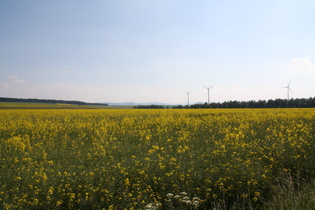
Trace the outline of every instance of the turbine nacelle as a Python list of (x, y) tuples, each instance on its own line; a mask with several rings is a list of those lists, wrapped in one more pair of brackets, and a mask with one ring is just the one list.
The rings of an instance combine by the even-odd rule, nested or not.
[(286, 88), (292, 92), (292, 90), (290, 88), (291, 80), (288, 85), (284, 87), (281, 88)]
[(187, 104), (189, 108), (189, 94), (193, 91), (184, 91), (187, 95)]
[(211, 89), (213, 86), (208, 87), (204, 86), (206, 89)]
[(290, 90), (292, 93), (291, 87), (290, 89), (291, 80), (288, 85), (284, 87), (281, 88), (286, 88), (287, 90), (287, 97), (288, 103), (290, 98), (289, 96)]
[(208, 104), (210, 103), (210, 99), (209, 90), (214, 86), (208, 87), (204, 86), (208, 91)]

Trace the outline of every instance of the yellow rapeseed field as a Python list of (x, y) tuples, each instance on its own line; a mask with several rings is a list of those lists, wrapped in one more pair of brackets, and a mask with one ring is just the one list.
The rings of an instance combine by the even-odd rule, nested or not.
[(160, 208), (209, 209), (217, 205), (228, 207), (238, 204), (243, 207), (259, 207), (270, 195), (271, 188), (283, 174), (289, 174), (296, 179), (310, 179), (314, 177), (315, 157), (315, 109), (228, 109), (208, 110), (0, 110), (0, 209), (155, 209)]

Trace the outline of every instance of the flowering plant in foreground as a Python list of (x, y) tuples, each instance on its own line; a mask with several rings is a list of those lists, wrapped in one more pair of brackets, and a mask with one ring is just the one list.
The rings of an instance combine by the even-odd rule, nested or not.
[(160, 208), (167, 209), (198, 209), (198, 208), (200, 204), (200, 200), (198, 197), (194, 197), (191, 199), (188, 197), (186, 192), (180, 192), (180, 193), (174, 196), (174, 194), (172, 193), (168, 193), (166, 194), (166, 198), (164, 201), (164, 205), (163, 205), (160, 203), (151, 203), (147, 205), (146, 205), (145, 209), (149, 210), (152, 209), (162, 209)]
[(315, 109), (262, 109), (220, 110), (215, 110), (4, 110), (0, 111), (0, 205), (2, 209), (122, 209), (168, 208), (183, 209), (226, 207), (254, 208), (260, 206), (268, 197), (274, 183), (285, 174), (290, 174), (293, 180), (314, 178), (315, 152)]

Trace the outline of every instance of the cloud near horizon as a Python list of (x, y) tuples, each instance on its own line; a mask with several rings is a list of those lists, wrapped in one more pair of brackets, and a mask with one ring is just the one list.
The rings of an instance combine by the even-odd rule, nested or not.
[(11, 82), (19, 84), (26, 84), (26, 81), (18, 78), (17, 76), (11, 76), (8, 78), (12, 81)]
[[(8, 81), (4, 83), (0, 83), (0, 95), (4, 97), (30, 98), (51, 99), (70, 100), (74, 100), (93, 101), (93, 97), (100, 93), (100, 88), (92, 86), (77, 85), (72, 82), (61, 82), (46, 84), (35, 84), (22, 79), (15, 75), (8, 77)], [(81, 97), (81, 94), (88, 95), (88, 97), (84, 98)]]
[(302, 73), (315, 73), (315, 63), (313, 63), (310, 56), (309, 57), (295, 58), (291, 59), (289, 62), (289, 70), (293, 72)]

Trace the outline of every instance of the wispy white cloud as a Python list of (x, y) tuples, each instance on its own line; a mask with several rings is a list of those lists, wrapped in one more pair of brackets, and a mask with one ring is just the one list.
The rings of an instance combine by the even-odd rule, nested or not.
[(36, 93), (42, 97), (51, 96), (52, 96), (57, 99), (62, 99), (85, 100), (89, 100), (87, 101), (94, 100), (90, 97), (97, 97), (97, 96), (100, 92), (99, 88), (94, 86), (78, 85), (74, 84), (71, 82), (57, 82), (59, 83), (45, 84), (39, 84), (33, 87), (33, 92), (38, 92)]
[(0, 83), (0, 87), (4, 89), (9, 89), (10, 88), (10, 84), (6, 83)]
[(71, 71), (66, 70), (64, 70), (60, 72), (64, 73), (69, 73)]
[(101, 89), (95, 86), (87, 85), (78, 85), (71, 82), (61, 82), (45, 84), (41, 83), (32, 83), (22, 79), (16, 76), (10, 76), (8, 82), (0, 83), (0, 95), (7, 96), (27, 98), (46, 98), (72, 100), (94, 101), (94, 97), (96, 100), (100, 94), (101, 96)]
[(289, 61), (289, 71), (295, 72), (298, 73), (315, 73), (315, 62), (314, 64), (311, 60), (311, 57), (303, 57), (301, 58), (294, 58)]
[(11, 81), (12, 82), (18, 84), (26, 84), (26, 81), (21, 79), (16, 76), (11, 76), (9, 77)]

